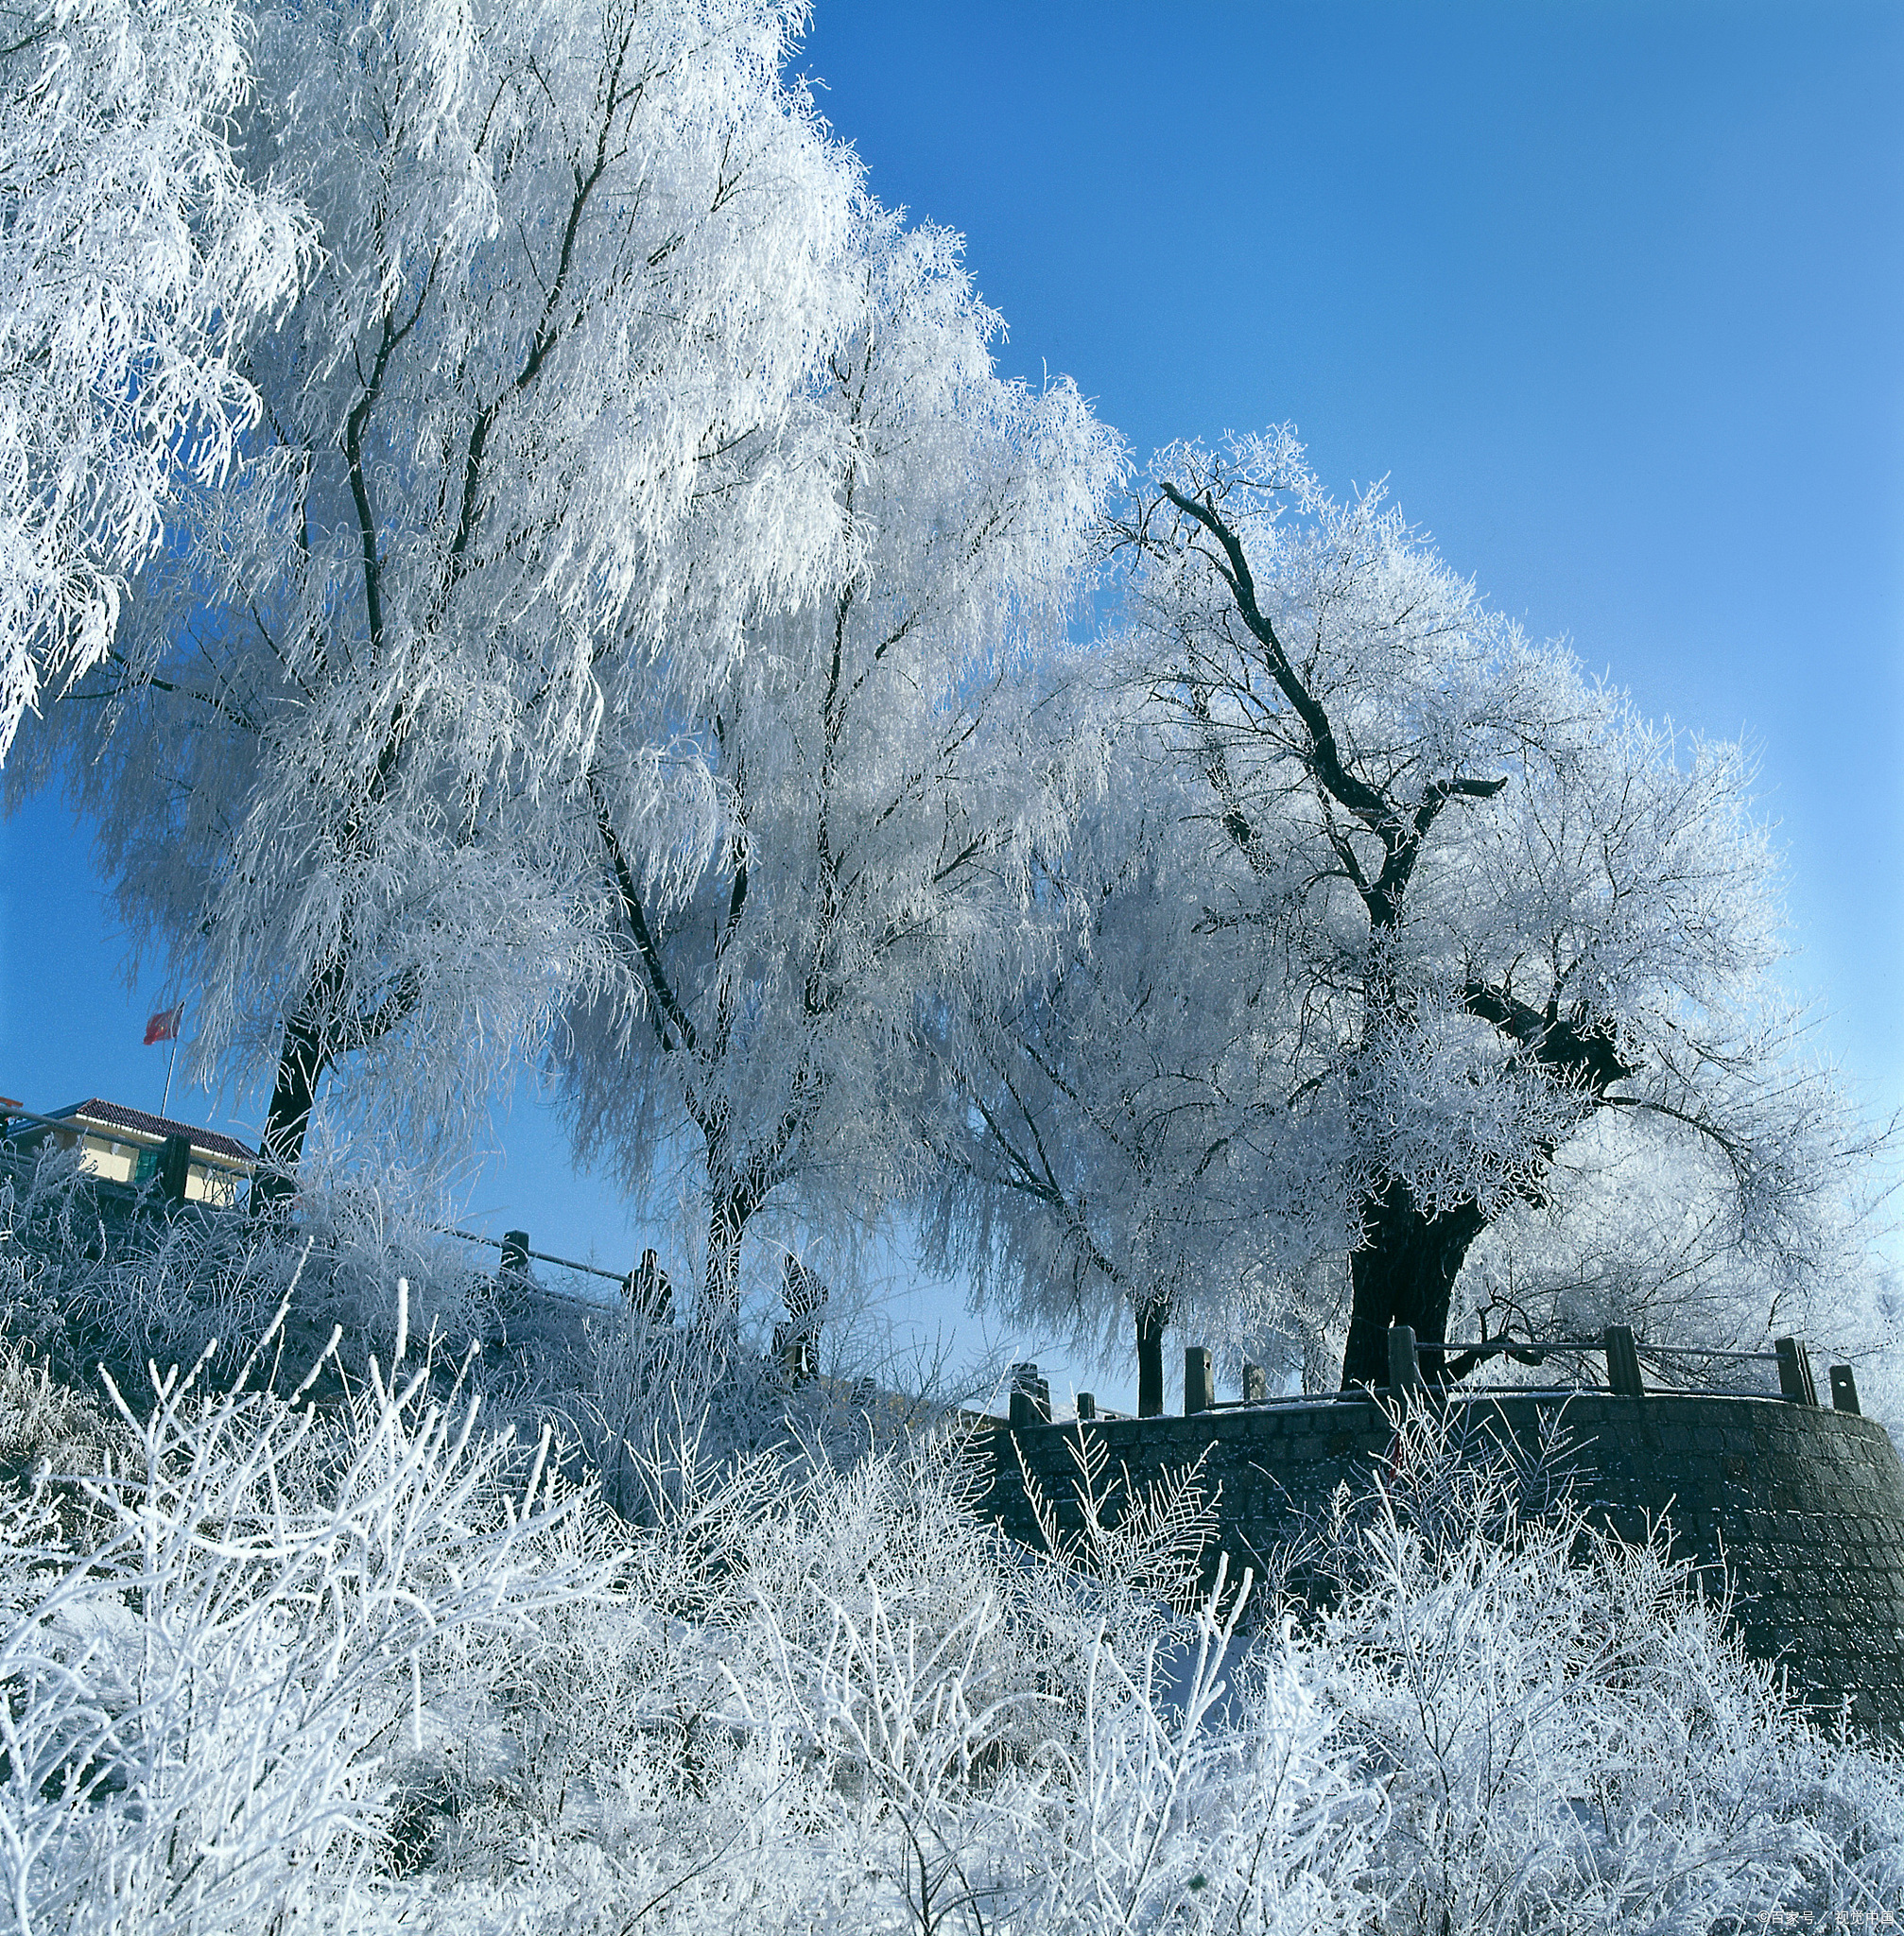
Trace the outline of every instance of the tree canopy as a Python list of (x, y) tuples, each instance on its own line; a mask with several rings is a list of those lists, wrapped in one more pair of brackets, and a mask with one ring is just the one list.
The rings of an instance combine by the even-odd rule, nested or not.
[[(1111, 531), (1128, 588), (1121, 635), (1066, 669), (1063, 735), (1101, 734), (1109, 768), (1050, 861), (1045, 897), (1066, 943), (1006, 987), (973, 988), (928, 1036), (947, 1088), (929, 1233), (939, 1251), (1030, 1317), (1095, 1341), (1117, 1314), (1135, 1321), (1141, 1410), (1162, 1405), (1161, 1327), (1173, 1318), (1316, 1383), (1385, 1383), (1388, 1326), (1405, 1322), (1433, 1347), (1468, 1332), (1579, 1338), (1630, 1321), (1655, 1341), (1746, 1342), (1822, 1311), (1818, 1293), (1856, 1274), (1857, 1185), (1867, 1140), (1775, 980), (1784, 944), (1778, 864), (1751, 804), (1752, 769), (1743, 750), (1657, 730), (1558, 646), (1525, 639), (1373, 491), (1343, 504), (1325, 494), (1288, 427), (1260, 438), (1165, 451)], [(1473, 1360), (1429, 1348), (1430, 1374), (1456, 1374)]]
[[(804, 600), (763, 603), (719, 681), (665, 722), (637, 708), (608, 717), (578, 806), (576, 871), (602, 881), (615, 965), (571, 1013), (559, 1070), (581, 1148), (606, 1152), (636, 1185), (681, 1133), (698, 1146), (709, 1304), (733, 1310), (742, 1232), (774, 1192), (800, 1194), (806, 1213), (860, 1223), (915, 1185), (923, 1150), (905, 1110), (920, 1015), (995, 949), (997, 923), (1024, 902), (1030, 856), (1064, 838), (1064, 759), (1042, 749), (1023, 712), (1027, 658), (1061, 636), (1121, 454), (1067, 382), (1033, 391), (995, 376), (988, 346), (996, 320), (974, 296), (952, 236), (868, 209), (854, 241), (857, 311), (815, 386), (815, 405), (834, 424), (829, 479), (843, 535), (832, 578)], [(645, 757), (669, 728), (665, 821), (693, 850), (708, 788), (720, 830), (718, 850), (677, 873), (659, 859)]]
[(779, 77), (791, 13), (757, 4), (602, 9), (541, 0), (456, 9), (420, 1), (265, 13), (246, 153), (301, 196), (323, 251), (286, 319), (250, 342), (245, 366), (262, 414), (234, 472), (178, 504), (177, 540), (142, 578), (135, 630), (79, 707), (75, 785), (101, 818), (119, 896), (199, 988), (201, 1055), (278, 1064), (265, 1150), (280, 1168), (294, 1167), (319, 1082), (344, 1057), (370, 1063), (383, 1102), (455, 1117), (483, 1099), (497, 1069), (532, 1044), (591, 962), (587, 903), (553, 866), (536, 803), (579, 784), (608, 717), (693, 706), (720, 676), (756, 597), (804, 594), (843, 541), (828, 483), (833, 429), (807, 381), (842, 330), (857, 171)]
[(319, 1092), (453, 1148), (507, 1069), (542, 1059), (587, 1150), (640, 1189), (687, 1155), (708, 1321), (732, 1322), (746, 1234), (764, 1205), (840, 1227), (902, 1202), (987, 1295), (1099, 1343), (1134, 1323), (1147, 1407), (1160, 1403), (1164, 1326), (1189, 1322), (1318, 1381), (1380, 1379), (1391, 1322), (1445, 1340), (1459, 1321), (1548, 1336), (1625, 1315), (1727, 1340), (1757, 1334), (1854, 1258), (1858, 1128), (1777, 988), (1784, 912), (1744, 752), (1658, 730), (1558, 646), (1530, 641), (1375, 493), (1330, 498), (1290, 431), (1167, 450), (1130, 491), (1122, 446), (1067, 381), (1005, 382), (956, 236), (886, 212), (785, 68), (803, 9), (771, 1), (331, 0), (225, 9), (101, 0), (23, 15), (0, 68), (6, 333), (0, 351), (0, 750), (43, 686), (63, 695), (9, 762), (14, 793), (58, 770), (86, 810), (128, 925), (197, 989), (200, 1068), (275, 1077), (254, 1204), (289, 1195)]

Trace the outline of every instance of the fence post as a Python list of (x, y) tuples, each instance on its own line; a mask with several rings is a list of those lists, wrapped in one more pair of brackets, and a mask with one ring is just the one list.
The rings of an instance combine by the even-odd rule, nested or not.
[(1856, 1415), (1861, 1415), (1852, 1366), (1842, 1364), (1829, 1367), (1829, 1380), (1833, 1409)]
[(1422, 1382), (1416, 1337), (1411, 1326), (1396, 1324), (1390, 1327), (1388, 1337), (1389, 1390), (1396, 1399), (1419, 1390)]
[(1185, 1349), (1184, 1411), (1186, 1415), (1210, 1409), (1215, 1402), (1215, 1396), (1211, 1352), (1207, 1347), (1190, 1346)]
[(1605, 1328), (1602, 1340), (1606, 1360), (1609, 1392), (1617, 1396), (1645, 1397), (1646, 1390), (1638, 1360), (1635, 1337), (1631, 1327), (1614, 1325)]
[(1075, 1408), (1075, 1417), (1080, 1422), (1091, 1422), (1097, 1418), (1095, 1396), (1091, 1392), (1081, 1392), (1076, 1395)]
[(1013, 1429), (1050, 1423), (1051, 1415), (1048, 1382), (1039, 1374), (1036, 1363), (1027, 1361), (1012, 1367), (1009, 1419)]
[(1774, 1351), (1778, 1360), (1781, 1394), (1788, 1402), (1817, 1407), (1817, 1394), (1805, 1346), (1794, 1338), (1787, 1337), (1774, 1340)]
[(1246, 1361), (1242, 1367), (1241, 1391), (1242, 1399), (1247, 1404), (1261, 1404), (1267, 1401), (1267, 1372), (1263, 1366)]

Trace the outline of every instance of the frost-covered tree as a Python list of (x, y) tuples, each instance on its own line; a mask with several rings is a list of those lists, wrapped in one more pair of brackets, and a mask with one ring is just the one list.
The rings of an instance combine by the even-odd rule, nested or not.
[(726, 673), (693, 708), (665, 709), (671, 683), (619, 691), (578, 817), (619, 942), (615, 972), (576, 1013), (559, 1063), (580, 1144), (641, 1180), (668, 1147), (691, 1150), (705, 1207), (704, 1316), (716, 1322), (736, 1309), (740, 1247), (750, 1221), (776, 1191), (812, 1216), (862, 1221), (909, 1178), (914, 1150), (898, 1090), (918, 1011), (1018, 914), (1028, 856), (1060, 824), (1061, 760), (1039, 767), (1026, 721), (1022, 659), (1031, 645), (1056, 635), (1122, 458), (1068, 382), (1034, 390), (996, 376), (989, 352), (996, 319), (974, 296), (952, 235), (866, 210), (857, 245), (858, 310), (852, 332), (830, 354), (814, 400), (835, 428), (827, 481), (845, 538), (832, 579), (815, 596), (760, 607)]
[(1034, 904), (1041, 918), (1017, 947), (948, 994), (926, 1034), (940, 1083), (926, 1119), (937, 1162), (924, 1229), (938, 1262), (970, 1270), (980, 1291), (1099, 1352), (1134, 1329), (1139, 1415), (1163, 1410), (1165, 1327), (1188, 1323), (1202, 1339), (1245, 1339), (1259, 1358), (1272, 1349), (1288, 1369), (1317, 1357), (1331, 1309), (1302, 1294), (1317, 1258), (1347, 1248), (1336, 1181), (1340, 1158), (1269, 1105), (1289, 1088), (1290, 1000), (1274, 939), (1211, 922), (1202, 894), (1203, 829), (1197, 777), (1176, 768), (1152, 718), (1095, 686), (1090, 660), (1081, 655), (1039, 715), (1051, 730), (1080, 748), (1103, 741), (1100, 784), (1082, 797), (1062, 849), (1040, 856)]
[(569, 0), (338, 0), (267, 10), (259, 26), (259, 96), (242, 130), (250, 167), (296, 188), (318, 228), (322, 262), (283, 325), (252, 342), (247, 371), (264, 412), (234, 479), (197, 497), (189, 531), (142, 582), (132, 635), (95, 682), (67, 770), (99, 820), (106, 867), (134, 932), (166, 943), (198, 999), (201, 1059), (276, 1067), (259, 1198), (288, 1188), (320, 1080), (354, 1053), (382, 1069), (382, 1101), (423, 1118), (477, 1098), (589, 966), (588, 899), (560, 875), (533, 804), (574, 781), (597, 753), (603, 719), (649, 707), (661, 679), (683, 709), (717, 685), (759, 598), (795, 599), (834, 572), (841, 522), (831, 490), (834, 420), (812, 405), (809, 380), (850, 311), (848, 232), (857, 169), (779, 76), (800, 9), (768, 0), (680, 0), (604, 7)]
[(292, 295), (308, 240), (293, 198), (242, 171), (228, 144), (229, 117), (244, 104), (250, 82), (249, 24), (243, 9), (223, 0), (30, 0), (0, 9), (0, 761), (43, 684), (61, 685), (95, 666), (113, 643), (126, 577), (153, 552), (175, 484), (222, 476), (258, 402), (234, 361), (251, 324)]
[(1782, 948), (1776, 861), (1751, 810), (1749, 763), (1737, 746), (1681, 740), (1650, 725), (1558, 647), (1531, 645), (1372, 493), (1342, 505), (1325, 497), (1288, 430), (1211, 452), (1185, 445), (1165, 452), (1120, 533), (1132, 564), (1133, 672), (1169, 725), (1177, 760), (1202, 786), (1206, 926), (1249, 931), (1290, 959), (1284, 1036), (1300, 1044), (1275, 1113), (1342, 1155), (1341, 1190), (1359, 1225), (1344, 1380), (1381, 1382), (1390, 1323), (1444, 1339), (1456, 1280), (1478, 1239), (1502, 1218), (1592, 1184), (1582, 1135), (1625, 1140), (1704, 1194), (1732, 1253), (1750, 1257), (1765, 1289), (1758, 1323), (1821, 1253), (1841, 1190), (1847, 1116), (1830, 1083), (1796, 1060), (1795, 1024), (1770, 978)]

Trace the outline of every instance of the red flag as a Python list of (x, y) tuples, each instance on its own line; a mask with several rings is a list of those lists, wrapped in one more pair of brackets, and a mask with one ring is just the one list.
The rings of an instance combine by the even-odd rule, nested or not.
[(178, 1038), (184, 1004), (181, 1003), (168, 1010), (155, 1012), (149, 1018), (146, 1027), (144, 1041), (146, 1046)]

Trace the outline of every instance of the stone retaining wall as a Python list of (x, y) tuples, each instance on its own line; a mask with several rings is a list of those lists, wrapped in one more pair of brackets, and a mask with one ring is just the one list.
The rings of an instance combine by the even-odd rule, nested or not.
[[(1758, 1657), (1781, 1661), (1809, 1700), (1834, 1709), (1846, 1698), (1861, 1722), (1904, 1729), (1904, 1465), (1882, 1426), (1855, 1414), (1774, 1399), (1664, 1393), (1636, 1399), (1585, 1391), (1568, 1395), (1505, 1392), (1457, 1397), (1470, 1426), (1506, 1432), (1530, 1450), (1557, 1412), (1567, 1434), (1575, 1494), (1623, 1537), (1643, 1537), (1650, 1522), (1669, 1522), (1680, 1551), (1731, 1574), (1747, 1645)], [(1100, 1435), (1116, 1467), (1141, 1483), (1206, 1454), (1205, 1479), (1219, 1486), (1220, 1543), (1237, 1561), (1259, 1564), (1295, 1536), (1305, 1516), (1319, 1517), (1340, 1482), (1362, 1490), (1393, 1451), (1393, 1434), (1384, 1411), (1368, 1400), (1315, 1399), (1166, 1418), (996, 1428), (982, 1449), (992, 1477), (987, 1510), (1015, 1537), (1038, 1538), (1019, 1475), (1019, 1455), (1047, 1497), (1075, 1522), (1073, 1432)]]

